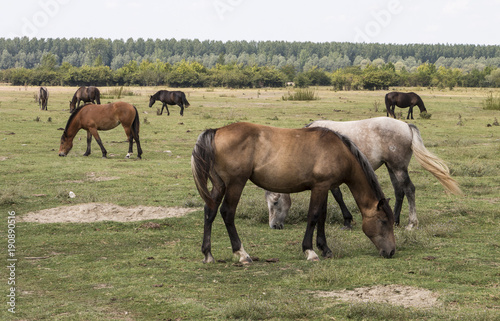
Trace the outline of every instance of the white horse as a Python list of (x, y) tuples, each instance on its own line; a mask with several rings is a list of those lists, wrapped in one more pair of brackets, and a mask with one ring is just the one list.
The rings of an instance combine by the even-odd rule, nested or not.
[[(406, 229), (411, 229), (418, 226), (415, 203), (415, 188), (408, 175), (408, 167), (413, 153), (422, 167), (434, 175), (447, 190), (454, 194), (462, 194), (457, 182), (449, 174), (449, 170), (445, 162), (427, 150), (424, 145), (419, 130), (415, 125), (406, 123), (398, 120), (386, 117), (380, 117), (365, 120), (341, 122), (331, 121), (316, 121), (308, 125), (308, 127), (326, 127), (350, 138), (366, 156), (375, 171), (384, 163), (387, 167), (394, 190), (396, 199), (394, 211), (395, 223), (399, 226), (401, 208), (405, 194), (409, 204), (409, 222)], [(266, 197), (269, 210), (269, 223), (271, 228), (282, 229), (291, 203), (289, 195), (267, 192)], [(343, 201), (340, 189), (336, 188), (331, 190), (342, 211), (345, 228), (351, 228), (352, 216)]]

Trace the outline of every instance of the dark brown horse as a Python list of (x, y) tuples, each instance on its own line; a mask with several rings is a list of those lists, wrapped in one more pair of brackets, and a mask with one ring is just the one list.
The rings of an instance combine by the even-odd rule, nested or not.
[(101, 149), (103, 158), (106, 158), (107, 152), (103, 145), (97, 130), (109, 130), (114, 128), (121, 124), (125, 131), (129, 144), (129, 151), (125, 158), (129, 158), (133, 151), (133, 140), (137, 143), (138, 158), (141, 158), (142, 152), (139, 139), (139, 134), (140, 124), (137, 109), (132, 105), (125, 102), (117, 102), (103, 105), (88, 104), (78, 108), (73, 112), (69, 118), (62, 136), (59, 152), (59, 156), (67, 156), (73, 145), (73, 139), (81, 128), (87, 131), (87, 149), (83, 156), (88, 156), (91, 152), (91, 146), (92, 136), (95, 138)]
[(411, 119), (413, 119), (413, 107), (418, 106), (421, 113), (427, 111), (423, 102), (421, 98), (416, 93), (412, 92), (408, 93), (396, 92), (391, 92), (385, 95), (385, 100), (386, 108), (388, 117), (390, 115), (396, 118), (395, 113), (395, 106), (402, 108), (409, 107), (409, 111), (407, 117), (408, 120), (411, 114)]
[(160, 114), (161, 116), (165, 107), (167, 111), (167, 115), (170, 115), (169, 110), (167, 105), (177, 105), (181, 108), (180, 115), (183, 116), (184, 107), (189, 107), (190, 105), (185, 96), (184, 92), (180, 91), (173, 91), (161, 90), (156, 93), (150, 97), (149, 107), (152, 107), (154, 103), (158, 100), (163, 103)]
[[(327, 245), (325, 233), (326, 207), (329, 190), (343, 183), (347, 184), (351, 191), (363, 216), (362, 227), (364, 232), (376, 246), (380, 254), (387, 258), (392, 257), (395, 251), (395, 240), (393, 231), (394, 215), (380, 187), (371, 165), (363, 155), (349, 139), (325, 128), (283, 129), (247, 123), (236, 123), (217, 129), (208, 129), (200, 135), (192, 153), (191, 164), (194, 178), (198, 191), (205, 202), (204, 233), (202, 249), (205, 263), (215, 262), (211, 252), (211, 233), (212, 225), (220, 205), (220, 211), (229, 235), (234, 255), (239, 255), (239, 261), (244, 264), (253, 262), (243, 247), (234, 224), (235, 211), (246, 183), (249, 179), (258, 186), (270, 191), (284, 193), (293, 193), (311, 189), (307, 226), (302, 245), (302, 249), (308, 260), (320, 260), (313, 249), (313, 233), (317, 223), (317, 245), (325, 258), (334, 256)], [(208, 179), (213, 185), (212, 191), (208, 191)]]
[(49, 97), (48, 89), (45, 87), (40, 87), (39, 89), (38, 98), (39, 106), (41, 110), (47, 110), (47, 106)]
[(100, 92), (98, 88), (94, 86), (91, 86), (87, 87), (81, 86), (75, 93), (71, 101), (70, 102), (70, 112), (73, 112), (76, 108), (80, 107), (80, 102), (83, 101), (84, 103), (89, 102), (93, 103), (94, 105), (97, 101), (97, 104), (101, 104), (100, 99)]

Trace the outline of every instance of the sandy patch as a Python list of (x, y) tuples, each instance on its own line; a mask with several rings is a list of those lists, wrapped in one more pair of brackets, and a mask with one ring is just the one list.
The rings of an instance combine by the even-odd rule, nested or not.
[(136, 206), (138, 207), (124, 207), (107, 203), (88, 203), (69, 206), (65, 206), (28, 213), (18, 218), (18, 221), (44, 223), (89, 223), (101, 221), (110, 221), (127, 222), (156, 219), (160, 219), (172, 217), (179, 217), (200, 209), (194, 208), (168, 207)]
[(379, 285), (381, 286), (363, 287), (351, 290), (331, 291), (321, 291), (313, 292), (319, 297), (330, 297), (337, 298), (343, 301), (350, 302), (371, 302), (384, 303), (396, 305), (400, 305), (405, 307), (424, 308), (429, 308), (439, 306), (438, 294), (428, 290), (414, 287), (399, 285)]

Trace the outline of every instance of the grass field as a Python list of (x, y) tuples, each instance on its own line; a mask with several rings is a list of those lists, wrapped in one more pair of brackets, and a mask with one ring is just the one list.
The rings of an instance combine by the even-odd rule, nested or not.
[[(382, 259), (373, 245), (361, 230), (359, 211), (347, 190), (343, 189), (346, 203), (358, 223), (351, 232), (341, 230), (341, 214), (332, 197), (329, 202), (327, 237), (335, 258), (308, 263), (301, 251), (309, 193), (292, 195), (293, 205), (284, 230), (271, 230), (267, 223), (267, 211), (263, 191), (250, 183), (246, 187), (236, 215), (236, 226), (249, 255), (260, 258), (249, 266), (241, 266), (232, 255), (228, 236), (220, 216), (215, 221), (212, 237), (212, 251), (217, 263), (209, 265), (202, 264), (203, 205), (192, 179), (189, 157), (197, 138), (204, 129), (220, 127), (240, 120), (281, 127), (301, 127), (316, 119), (353, 120), (385, 115), (384, 91), (335, 92), (328, 88), (315, 88), (318, 100), (308, 101), (284, 100), (294, 89), (229, 89), (215, 88), (183, 89), (191, 105), (181, 117), (177, 106), (169, 106), (171, 116), (156, 114), (159, 103), (148, 109), (149, 96), (161, 88), (134, 87), (124, 89), (130, 94), (119, 99), (135, 104), (140, 114), (143, 160), (124, 159), (128, 147), (122, 127), (100, 134), (109, 158), (104, 160), (94, 140), (90, 157), (82, 157), (86, 147), (85, 131), (79, 132), (69, 156), (57, 157), (62, 130), (69, 116), (69, 102), (76, 88), (49, 87), (50, 97), (47, 111), (40, 111), (34, 97), (37, 87), (0, 86), (0, 211), (3, 267), (15, 263), (13, 269), (4, 268), (0, 274), (2, 300), (0, 320), (198, 320), (202, 319), (285, 320), (498, 320), (500, 316), (500, 206), (500, 111), (482, 109), (482, 103), (493, 90), (489, 89), (434, 90), (422, 88), (396, 88), (402, 91), (415, 91), (423, 98), (431, 118), (422, 120), (416, 107), (412, 121), (420, 130), (426, 147), (448, 163), (453, 177), (460, 183), (464, 196), (449, 196), (434, 177), (412, 160), (410, 175), (416, 187), (416, 204), (420, 228), (410, 232), (403, 228), (409, 218), (406, 200), (402, 212), (402, 228), (395, 228), (397, 251), (393, 259)], [(24, 215), (33, 211), (94, 202), (130, 206), (190, 207), (197, 210), (182, 217), (134, 222), (57, 223), (43, 224), (21, 221)], [(400, 306), (387, 300), (366, 302), (342, 301), (319, 292), (396, 285), (431, 291), (438, 301), (430, 307)], [(395, 198), (387, 171), (382, 167), (376, 172), (387, 197)], [(118, 100), (116, 88), (101, 88), (104, 103)], [(14, 236), (15, 251), (9, 260), (9, 239)], [(15, 212), (16, 223), (9, 231), (8, 216)], [(15, 314), (9, 311), (9, 302), (15, 302)], [(397, 109), (405, 119), (408, 109)], [(67, 197), (71, 190), (77, 197)]]

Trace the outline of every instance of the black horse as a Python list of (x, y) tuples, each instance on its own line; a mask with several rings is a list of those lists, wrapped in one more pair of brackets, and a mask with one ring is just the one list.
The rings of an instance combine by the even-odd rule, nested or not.
[(427, 112), (424, 104), (422, 100), (418, 95), (413, 92), (408, 93), (396, 92), (391, 92), (385, 95), (385, 101), (387, 113), (387, 116), (391, 115), (396, 118), (394, 111), (396, 106), (403, 108), (410, 107), (408, 114), (407, 119), (409, 119), (411, 114), (411, 119), (413, 119), (413, 107), (418, 106), (421, 112)]
[(48, 91), (46, 87), (40, 87), (38, 95), (38, 98), (39, 106), (41, 110), (47, 110), (47, 107), (49, 95)]
[(163, 113), (163, 109), (166, 108), (168, 115), (170, 115), (169, 110), (167, 105), (177, 105), (181, 107), (180, 115), (183, 116), (184, 107), (189, 107), (190, 105), (185, 96), (184, 92), (180, 91), (173, 91), (161, 90), (156, 93), (150, 97), (149, 107), (152, 107), (154, 103), (158, 100), (163, 103), (160, 115)]
[(100, 92), (98, 88), (94, 86), (88, 86), (90, 87), (81, 86), (75, 93), (71, 101), (70, 102), (70, 112), (72, 112), (78, 107), (80, 107), (80, 102), (83, 101), (84, 103), (89, 102), (93, 103), (94, 105), (97, 101), (98, 106), (99, 105), (101, 104), (100, 99)]

